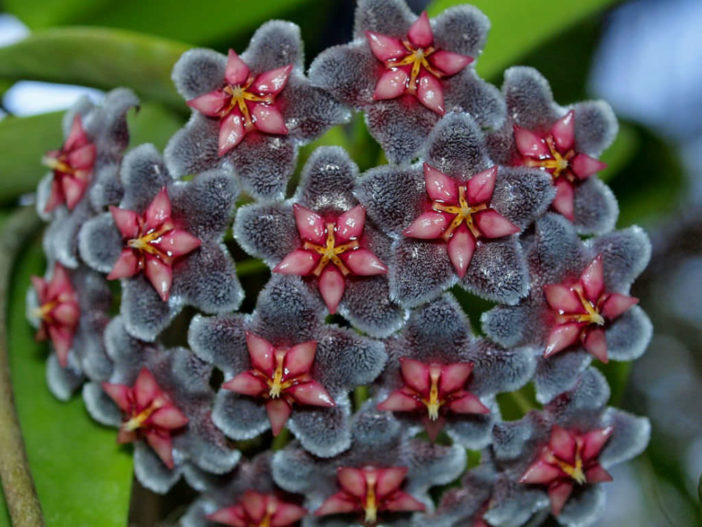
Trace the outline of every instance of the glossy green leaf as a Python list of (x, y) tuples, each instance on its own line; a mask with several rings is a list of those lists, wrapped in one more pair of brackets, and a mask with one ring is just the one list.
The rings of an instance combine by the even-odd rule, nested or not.
[(176, 42), (129, 31), (94, 28), (73, 27), (35, 32), (28, 37), (12, 45), (0, 48), (0, 79), (13, 80), (35, 80), (83, 85), (104, 89), (111, 89), (118, 86), (132, 87), (143, 99), (154, 99), (171, 105), (185, 113), (185, 105), (173, 86), (170, 76), (173, 65), (179, 57), (190, 46)]
[[(8, 117), (0, 121), (0, 143), (5, 151), (13, 154), (0, 156), (0, 203), (10, 203), (23, 193), (33, 191), (40, 178), (47, 172), (40, 162), (41, 157), (48, 150), (55, 149), (62, 144), (61, 120), (63, 111), (27, 117)], [(153, 104), (143, 104), (139, 112), (129, 112), (128, 119), (131, 135), (131, 146), (147, 142), (153, 143), (159, 148), (163, 148), (170, 137), (183, 124), (184, 119), (164, 107)]]
[[(485, 49), (477, 64), (478, 73), (487, 78), (497, 78), (505, 68), (518, 63), (522, 57), (535, 47), (574, 25), (580, 21), (599, 12), (617, 3), (617, 0), (564, 0), (555, 3), (550, 0), (473, 0), (469, 2), (483, 11), (491, 21), (491, 28)], [(462, 0), (434, 0), (427, 10), (432, 16), (449, 7), (467, 3)]]
[(9, 351), (15, 399), (30, 464), (47, 525), (54, 527), (112, 527), (122, 527), (127, 524), (132, 473), (131, 455), (129, 450), (116, 444), (115, 431), (96, 424), (87, 414), (81, 397), (77, 396), (67, 403), (58, 402), (46, 388), (45, 373), (47, 346), (34, 340), (33, 332), (25, 318), (25, 298), (30, 276), (43, 274), (45, 264), (39, 242), (33, 244), (18, 261), (12, 283), (9, 319)]
[(206, 43), (224, 39), (232, 39), (244, 32), (249, 32), (268, 19), (286, 18), (291, 11), (309, 6), (314, 0), (257, 0), (248, 2), (225, 0), (202, 0), (195, 2), (187, 0), (124, 0), (117, 2), (106, 0), (5, 0), (5, 9), (33, 28), (45, 28), (53, 26), (75, 24), (123, 28), (193, 43)]

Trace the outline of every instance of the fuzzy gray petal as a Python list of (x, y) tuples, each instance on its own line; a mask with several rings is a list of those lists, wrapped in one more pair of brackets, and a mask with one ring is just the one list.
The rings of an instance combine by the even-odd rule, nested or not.
[(188, 100), (220, 88), (223, 83), (227, 59), (224, 55), (208, 49), (192, 49), (185, 52), (176, 63), (173, 69), (172, 78), (176, 88), (183, 98)]
[(601, 234), (611, 231), (615, 226), (619, 212), (618, 204), (613, 193), (607, 185), (594, 176), (575, 187), (574, 198), (574, 224), (577, 231), (582, 234)]
[(458, 278), (448, 257), (445, 244), (435, 242), (403, 238), (394, 243), (394, 259), (389, 274), (391, 297), (404, 306), (413, 307), (439, 296), (444, 291), (452, 286), (457, 282)]
[(371, 276), (356, 280), (348, 280), (346, 289), (340, 305), (339, 312), (360, 330), (376, 338), (387, 337), (401, 327), (406, 317), (405, 310), (390, 299), (388, 280), (385, 276)]
[(469, 114), (452, 112), (444, 116), (433, 130), (427, 141), (425, 156), (425, 161), (432, 166), (442, 172), (461, 181), (466, 181), (472, 176), (494, 165), (486, 154), (483, 135), (474, 119)]
[(483, 298), (512, 305), (516, 303), (528, 293), (528, 275), (521, 246), (516, 238), (509, 238), (504, 240), (491, 240), (481, 244), (476, 248), (466, 274), (461, 283), (466, 289)]
[(353, 190), (358, 178), (358, 168), (343, 148), (339, 147), (320, 147), (313, 152), (304, 166), (299, 186), (293, 200), (317, 212), (345, 212), (357, 204), (356, 199), (353, 194)]
[(494, 192), (491, 201), (492, 206), (500, 213), (513, 223), (523, 229), (529, 226), (536, 218), (544, 213), (555, 196), (555, 190), (552, 184), (550, 175), (537, 171), (525, 168), (511, 168), (501, 167), (498, 172), (498, 176)]
[(390, 235), (400, 236), (402, 231), (406, 228), (423, 212), (427, 197), (423, 172), (420, 166), (404, 167), (382, 166), (368, 170), (359, 181), (355, 193), (361, 204), (365, 206), (369, 217), (385, 232)]
[(444, 81), (444, 95), (446, 102), (447, 110), (452, 110), (468, 112), (482, 129), (491, 130), (497, 130), (503, 125), (507, 111), (504, 100), (499, 90), (494, 86), (479, 78), (474, 69), (469, 66), (459, 73)]
[(197, 314), (191, 321), (188, 332), (188, 344), (196, 355), (206, 362), (212, 363), (228, 375), (233, 375), (247, 369), (249, 365), (248, 352), (245, 335), (244, 322), (240, 315), (226, 315), (215, 317), (205, 317)]
[(177, 482), (180, 477), (180, 470), (178, 466), (173, 470), (168, 469), (148, 445), (141, 441), (137, 441), (134, 446), (134, 457), (133, 459), (135, 475), (141, 484), (148, 489), (160, 494), (164, 494)]
[(236, 220), (234, 224), (234, 236), (237, 242), (246, 252), (255, 257), (263, 259), (269, 266), (273, 266), (299, 246), (300, 240), (291, 206), (286, 203), (268, 203), (266, 204), (251, 204), (243, 206), (237, 211)]
[(115, 225), (111, 213), (104, 213), (85, 222), (80, 230), (78, 238), (78, 245), (81, 257), (87, 265), (102, 273), (109, 273), (120, 254), (122, 247), (122, 237)]
[(602, 424), (606, 426), (613, 426), (614, 430), (610, 439), (605, 446), (599, 458), (600, 463), (606, 468), (631, 459), (639, 455), (646, 447), (649, 441), (651, 428), (649, 420), (645, 417), (636, 417), (626, 412), (612, 408), (608, 408), (602, 420)]
[(172, 181), (165, 166), (161, 155), (153, 144), (143, 144), (133, 149), (125, 156), (122, 167), (121, 176), (125, 191), (120, 207), (142, 214), (160, 190)]
[(554, 102), (552, 92), (547, 80), (538, 71), (533, 68), (521, 66), (510, 67), (505, 72), (502, 90), (506, 99), (509, 116), (519, 125), (530, 130), (547, 131), (551, 124), (561, 117), (558, 106)]
[(627, 293), (630, 285), (634, 280), (645, 268), (650, 260), (651, 246), (649, 239), (645, 231), (636, 225), (628, 228), (611, 233), (589, 241), (592, 257), (602, 253), (605, 283), (605, 288), (609, 291)]
[(359, 38), (365, 38), (365, 31), (371, 31), (394, 37), (405, 38), (409, 28), (416, 18), (407, 5), (403, 0), (360, 0), (357, 5), (354, 24), (354, 35)]
[(212, 412), (212, 417), (214, 424), (229, 437), (240, 440), (252, 439), (270, 428), (270, 423), (267, 416), (264, 404), (259, 401), (245, 396), (241, 396), (230, 391), (222, 389), (217, 394)]
[(68, 365), (63, 369), (59, 364), (56, 354), (52, 353), (47, 359), (46, 372), (46, 379), (49, 389), (56, 398), (64, 402), (69, 400), (73, 394), (84, 381), (84, 377), (80, 368), (79, 361), (76, 357), (74, 352), (68, 354)]
[(574, 108), (576, 117), (575, 126), (575, 133), (576, 149), (591, 156), (598, 157), (614, 140), (618, 132), (618, 125), (616, 117), (610, 105), (604, 101), (588, 101), (575, 104)]
[(639, 306), (634, 306), (618, 318), (614, 320), (611, 326), (606, 330), (607, 351), (610, 359), (620, 361), (630, 361), (639, 358), (645, 351), (651, 339), (653, 331), (652, 325), (650, 320), (644, 311)]
[(351, 441), (351, 434), (349, 426), (350, 404), (347, 395), (339, 393), (333, 396), (337, 406), (330, 408), (322, 408), (310, 406), (297, 406), (293, 408), (293, 412), (287, 426), (300, 442), (303, 448), (316, 456), (326, 458), (334, 456), (349, 448)]
[(485, 44), (490, 26), (490, 20), (479, 9), (471, 5), (461, 5), (446, 9), (434, 19), (433, 30), (435, 38), (435, 44), (439, 48), (476, 58), (481, 52)]
[(249, 46), (245, 52), (241, 54), (242, 60), (253, 70), (257, 72), (264, 72), (291, 64), (296, 68), (300, 69), (304, 68), (304, 58), (300, 30), (296, 24), (290, 22), (278, 20), (271, 20), (261, 25), (251, 38)]
[(169, 302), (163, 302), (151, 284), (143, 275), (139, 274), (131, 278), (122, 279), (122, 297), (120, 311), (127, 331), (136, 338), (146, 341), (153, 341), (168, 325), (172, 319), (182, 308), (182, 304), (175, 302), (173, 296)]
[(82, 395), (86, 408), (91, 417), (100, 423), (107, 426), (115, 427), (119, 427), (122, 421), (122, 416), (121, 412), (114, 402), (104, 391), (99, 383), (93, 382), (88, 382), (83, 386)]
[(538, 401), (542, 403), (548, 402), (558, 395), (573, 388), (576, 384), (580, 375), (590, 364), (592, 357), (583, 350), (565, 350), (549, 358), (540, 357), (534, 380)]

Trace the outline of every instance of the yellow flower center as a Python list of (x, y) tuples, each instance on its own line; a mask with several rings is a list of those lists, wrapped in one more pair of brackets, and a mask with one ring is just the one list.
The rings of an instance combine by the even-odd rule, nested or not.
[(348, 275), (351, 272), (339, 257), (339, 255), (359, 247), (359, 242), (355, 240), (337, 246), (335, 238), (335, 227), (334, 223), (327, 223), (326, 227), (327, 235), (326, 242), (324, 246), (316, 244), (312, 242), (306, 241), (303, 246), (304, 249), (314, 251), (322, 256), (312, 273), (318, 277), (330, 261), (337, 266), (344, 276)]
[(432, 207), (435, 211), (445, 212), (454, 215), (452, 222), (442, 235), (443, 241), (448, 241), (452, 236), (455, 230), (464, 222), (473, 235), (476, 240), (482, 235), (475, 225), (473, 218), (473, 214), (488, 208), (487, 204), (483, 203), (475, 206), (470, 206), (466, 198), (466, 186), (459, 186), (459, 205), (446, 205), (437, 201), (433, 202)]

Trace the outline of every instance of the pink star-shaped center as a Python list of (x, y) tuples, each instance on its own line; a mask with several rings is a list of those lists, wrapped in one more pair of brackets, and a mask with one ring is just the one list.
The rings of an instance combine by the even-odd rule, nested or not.
[(472, 363), (455, 363), (444, 365), (436, 363), (427, 364), (408, 358), (400, 358), (401, 374), (404, 386), (394, 391), (378, 405), (378, 409), (396, 412), (408, 412), (421, 411), (426, 413), (424, 422), (431, 441), (435, 439), (443, 427), (445, 420), (440, 416), (450, 412), (461, 414), (487, 414), (491, 411), (481, 403), (478, 397), (464, 389), (473, 369)]
[(36, 336), (37, 340), (51, 339), (55, 351), (60, 365), (66, 367), (69, 353), (80, 318), (80, 310), (78, 300), (67, 271), (60, 264), (56, 263), (51, 281), (47, 282), (44, 278), (34, 276), (30, 277), (37, 294), (39, 307), (35, 310), (34, 314), (41, 322)]
[(277, 273), (318, 277), (319, 290), (330, 312), (335, 313), (346, 287), (346, 277), (350, 275), (363, 276), (381, 275), (387, 273), (387, 267), (368, 249), (363, 247), (361, 241), (365, 224), (365, 208), (359, 205), (334, 218), (326, 218), (296, 203), (293, 208), (298, 231), (303, 243), (302, 247), (289, 254), (272, 270)]
[(603, 362), (608, 362), (606, 337), (604, 327), (607, 322), (617, 318), (638, 302), (636, 298), (617, 293), (609, 293), (605, 291), (602, 258), (599, 254), (586, 268), (577, 280), (558, 284), (544, 285), (544, 291), (547, 302), (555, 314), (555, 324), (548, 335), (544, 356), (549, 357), (580, 341), (588, 352)]
[(242, 372), (223, 384), (223, 388), (248, 396), (266, 399), (266, 408), (274, 436), (278, 435), (290, 416), (293, 404), (329, 407), (335, 406), (335, 402), (320, 383), (316, 382), (312, 377), (311, 372), (316, 352), (317, 343), (313, 340), (289, 347), (276, 347), (262, 338), (247, 331), (246, 338), (252, 369)]
[(47, 213), (52, 211), (57, 207), (65, 203), (68, 209), (72, 210), (83, 197), (91, 179), (96, 157), (96, 147), (89, 139), (83, 127), (81, 116), (76, 114), (69, 135), (61, 149), (57, 151), (50, 151), (43, 157), (43, 163), (53, 171), (53, 179), (49, 196), (44, 209)]
[(378, 80), (373, 96), (374, 100), (394, 99), (406, 93), (415, 96), (423, 105), (440, 115), (445, 113), (443, 88), (441, 79), (457, 74), (473, 61), (472, 57), (437, 49), (434, 45), (434, 35), (427, 15), (425, 11), (410, 27), (406, 39), (402, 40), (367, 30), (366, 35), (372, 54), (384, 64), (386, 69)]
[(247, 65), (230, 48), (225, 73), (225, 85), (221, 88), (187, 101), (188, 105), (209, 117), (219, 118), (220, 122), (218, 155), (222, 156), (238, 145), (247, 134), (256, 130), (262, 133), (284, 135), (288, 133), (283, 116), (276, 104), (276, 98), (286, 86), (293, 67), (292, 65), (283, 66), (254, 76)]
[(553, 183), (556, 188), (556, 196), (552, 204), (553, 208), (571, 221), (574, 221), (574, 190), (576, 185), (606, 167), (604, 163), (583, 153), (579, 153), (574, 150), (575, 142), (575, 113), (573, 109), (555, 123), (546, 134), (539, 134), (533, 131), (514, 125), (514, 135), (517, 148), (522, 158), (518, 163), (531, 167), (539, 168), (548, 172), (552, 175)]
[(306, 515), (307, 511), (302, 507), (282, 501), (274, 495), (251, 491), (246, 491), (236, 505), (224, 508), (206, 516), (211, 521), (234, 527), (285, 527), (293, 525)]
[(103, 390), (111, 397), (123, 413), (124, 418), (116, 440), (120, 443), (128, 443), (143, 437), (156, 453), (166, 466), (172, 469), (174, 465), (172, 453), (172, 433), (188, 424), (188, 418), (176, 407), (168, 396), (161, 390), (151, 372), (145, 368), (141, 368), (133, 387), (120, 384), (102, 383)]
[(171, 216), (171, 204), (167, 192), (164, 187), (156, 196), (143, 214), (111, 206), (110, 211), (117, 227), (125, 241), (125, 246), (109, 274), (108, 279), (131, 277), (143, 270), (146, 276), (163, 301), (168, 300), (173, 278), (173, 266), (176, 260), (188, 254), (200, 246), (200, 240), (184, 230), (177, 228)]
[(362, 468), (340, 467), (337, 472), (337, 477), (341, 490), (324, 501), (320, 508), (315, 511), (316, 516), (339, 514), (347, 514), (357, 512), (363, 513), (365, 525), (371, 526), (377, 524), (379, 511), (400, 512), (425, 511), (425, 505), (401, 489), (408, 470), (402, 467), (377, 468), (370, 465)]
[(594, 430), (583, 434), (554, 425), (552, 429), (549, 442), (542, 449), (536, 461), (532, 463), (521, 477), (520, 482), (526, 484), (538, 484), (547, 486), (553, 514), (557, 516), (561, 512), (575, 485), (612, 481), (611, 475), (598, 463), (597, 458), (611, 435), (613, 428), (609, 427)]
[(470, 178), (467, 183), (460, 183), (426, 163), (424, 163), (424, 174), (427, 193), (431, 201), (429, 211), (422, 214), (403, 232), (405, 236), (421, 239), (438, 239), (447, 243), (448, 255), (459, 277), (464, 276), (471, 260), (477, 244), (481, 238), (499, 238), (519, 232), (520, 228), (513, 224), (490, 206), (497, 175), (497, 167), (493, 167), (477, 174)]

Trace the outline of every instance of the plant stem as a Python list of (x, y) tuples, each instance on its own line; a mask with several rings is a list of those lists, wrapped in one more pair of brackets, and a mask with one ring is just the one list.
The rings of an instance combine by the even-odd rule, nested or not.
[(266, 271), (268, 270), (268, 266), (262, 261), (257, 259), (247, 259), (236, 263), (236, 271), (238, 277), (242, 277), (251, 275)]
[(0, 477), (5, 498), (14, 527), (39, 527), (44, 525), (41, 508), (28, 463), (15, 406), (10, 376), (8, 352), (7, 323), (8, 299), (10, 288), (10, 280), (15, 259), (25, 243), (40, 228), (41, 222), (32, 206), (17, 211), (7, 221), (0, 237)]

